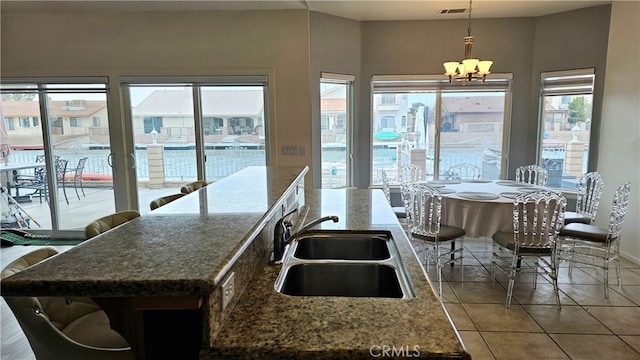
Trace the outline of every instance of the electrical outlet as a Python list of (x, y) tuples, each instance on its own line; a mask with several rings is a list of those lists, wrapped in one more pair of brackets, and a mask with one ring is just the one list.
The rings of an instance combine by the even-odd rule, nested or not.
[(281, 154), (287, 156), (296, 156), (299, 154), (299, 150), (298, 146), (292, 145), (284, 145), (286, 146), (281, 146)]
[(235, 293), (235, 283), (234, 285), (235, 278), (235, 274), (233, 271), (230, 276), (226, 279), (222, 285), (221, 290), (221, 296), (222, 310), (224, 310), (227, 306), (233, 297)]

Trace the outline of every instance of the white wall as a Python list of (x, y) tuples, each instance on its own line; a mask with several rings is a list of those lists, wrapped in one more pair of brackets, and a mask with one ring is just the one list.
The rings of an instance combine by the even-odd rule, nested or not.
[[(306, 10), (284, 10), (280, 11), (215, 11), (193, 12), (101, 12), (97, 11), (77, 12), (3, 12), (0, 31), (2, 50), (1, 73), (3, 77), (36, 76), (109, 76), (112, 89), (116, 96), (110, 99), (112, 106), (118, 105), (119, 76), (127, 76), (265, 74), (270, 76), (271, 97), (267, 110), (270, 116), (270, 156), (273, 164), (288, 165), (308, 165), (312, 156), (282, 156), (278, 150), (284, 145), (305, 145), (311, 143), (309, 77), (309, 50), (308, 15)], [(120, 123), (120, 111), (111, 111), (110, 116)]]
[(612, 4), (611, 22), (609, 36), (603, 106), (598, 170), (602, 173), (605, 180), (605, 186), (597, 219), (597, 226), (607, 226), (613, 193), (616, 189), (627, 181), (631, 181), (631, 199), (622, 234), (621, 251), (624, 257), (640, 262), (640, 119), (640, 40), (640, 3), (633, 1), (617, 1)]

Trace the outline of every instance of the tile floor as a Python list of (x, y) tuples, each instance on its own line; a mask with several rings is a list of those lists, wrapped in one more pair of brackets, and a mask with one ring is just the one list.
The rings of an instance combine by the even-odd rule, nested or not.
[[(567, 273), (566, 263), (561, 265), (559, 284), (562, 309), (558, 310), (555, 304), (552, 285), (545, 279), (539, 277), (536, 291), (532, 289), (531, 278), (525, 275), (517, 280), (511, 307), (507, 309), (504, 305), (506, 297), (506, 276), (498, 275), (495, 287), (491, 287), (491, 243), (483, 239), (466, 239), (464, 283), (460, 282), (460, 269), (447, 267), (443, 271), (443, 303), (474, 360), (495, 359), (544, 359), (609, 360), (640, 359), (640, 265), (622, 260), (622, 285), (619, 289), (615, 282), (615, 275), (611, 274), (610, 299), (604, 300), (602, 272), (589, 268), (575, 268), (570, 278)], [(2, 299), (2, 321), (0, 359), (15, 360), (31, 360), (35, 358), (10, 311)], [(32, 247), (15, 247), (2, 248), (0, 262), (5, 265)], [(438, 281), (432, 269), (429, 275), (435, 287)], [(69, 247), (58, 247), (62, 252)]]
[[(464, 284), (460, 280), (460, 267), (446, 267), (443, 271), (443, 303), (474, 360), (489, 359), (633, 359), (640, 360), (640, 265), (622, 259), (621, 264), (622, 287), (618, 288), (615, 277), (615, 271), (610, 271), (610, 299), (604, 299), (603, 272), (591, 267), (574, 268), (572, 276), (568, 275), (567, 263), (562, 263), (559, 273), (559, 285), (562, 308), (557, 310), (551, 282), (539, 276), (537, 289), (533, 289), (531, 275), (517, 277), (511, 308), (505, 308), (507, 277), (497, 271), (495, 288), (491, 284), (491, 268), (492, 248), (491, 239), (465, 239)], [(431, 266), (429, 276), (436, 288), (437, 282), (436, 271)]]

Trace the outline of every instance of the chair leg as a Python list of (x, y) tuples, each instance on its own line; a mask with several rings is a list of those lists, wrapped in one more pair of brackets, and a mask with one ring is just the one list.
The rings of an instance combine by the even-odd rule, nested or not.
[(513, 258), (509, 275), (509, 282), (507, 294), (506, 305), (507, 308), (510, 308), (512, 298), (513, 294), (515, 279), (519, 266), (517, 266), (517, 264), (521, 258), (519, 257), (514, 256)]
[(78, 192), (77, 183), (77, 176), (75, 176), (74, 179), (73, 183), (74, 185), (74, 189), (76, 194), (78, 198), (79, 201), (80, 199), (80, 197)]
[(65, 197), (66, 203), (69, 204), (68, 198), (66, 192), (66, 188), (64, 184), (64, 182), (62, 183), (63, 193)]
[(555, 298), (557, 304), (557, 308), (560, 310), (561, 309), (561, 305), (559, 296), (558, 279), (557, 281), (558, 275), (559, 260), (557, 254), (551, 256), (551, 262), (552, 270), (551, 268), (552, 275), (551, 273), (554, 290)]

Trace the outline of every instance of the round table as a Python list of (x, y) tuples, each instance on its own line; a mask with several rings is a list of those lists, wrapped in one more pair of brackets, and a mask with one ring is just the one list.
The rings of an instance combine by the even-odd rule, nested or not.
[(513, 231), (513, 198), (520, 193), (540, 190), (545, 188), (508, 180), (483, 180), (461, 181), (438, 180), (425, 182), (440, 189), (443, 197), (443, 210), (441, 223), (462, 228), (466, 231), (468, 237), (476, 238), (480, 237), (491, 236), (498, 231)]

